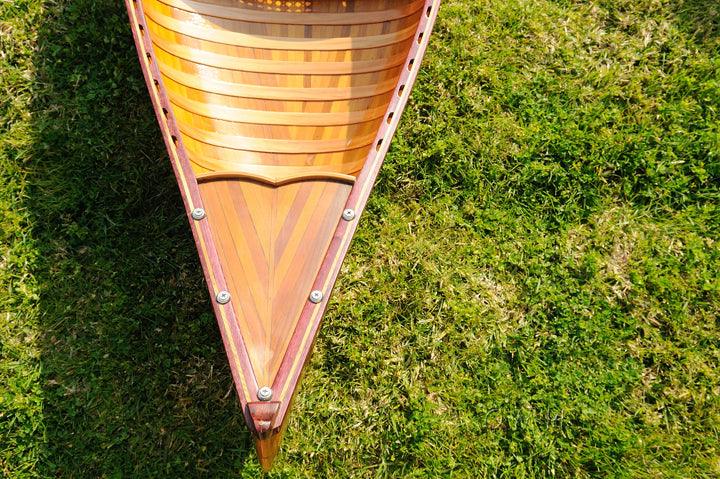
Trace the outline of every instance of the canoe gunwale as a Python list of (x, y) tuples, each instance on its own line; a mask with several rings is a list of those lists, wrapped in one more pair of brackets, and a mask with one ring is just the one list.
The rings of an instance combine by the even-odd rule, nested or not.
[[(289, 409), (293, 401), (304, 366), (310, 356), (331, 292), (363, 211), (408, 101), (431, 36), (430, 33), (437, 17), (441, 0), (425, 0), (422, 13), (398, 82), (385, 114), (388, 120), (382, 122), (363, 167), (353, 183), (344, 208), (355, 210), (354, 218), (349, 221), (340, 217), (311, 289), (323, 292), (323, 298), (317, 304), (308, 300), (303, 308), (272, 386), (274, 397), (280, 404), (273, 421), (272, 428), (278, 435), (286, 427)], [(196, 175), (193, 171), (169, 97), (163, 83), (163, 78), (154, 50), (141, 0), (125, 0), (142, 69), (162, 134), (179, 186), (208, 287), (213, 299), (221, 291), (227, 291), (227, 283), (208, 221), (192, 219), (192, 211), (203, 206), (198, 182), (215, 180), (212, 174)], [(231, 303), (221, 304), (213, 300), (212, 304), (218, 323), (245, 419), (251, 431), (255, 434), (254, 418), (250, 414), (248, 404), (255, 402), (259, 386)], [(351, 181), (339, 177), (333, 181)]]

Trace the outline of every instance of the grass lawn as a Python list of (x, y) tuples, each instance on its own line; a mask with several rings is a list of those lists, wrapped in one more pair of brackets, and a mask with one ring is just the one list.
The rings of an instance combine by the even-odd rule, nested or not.
[[(270, 477), (717, 478), (720, 470), (720, 4), (715, 0), (446, 0), (422, 72), (339, 281), (295, 407), (281, 455)], [(189, 228), (144, 85), (123, 6), (116, 0), (14, 0), (0, 2), (0, 475), (10, 478), (121, 478), (258, 477), (260, 470), (240, 411)]]

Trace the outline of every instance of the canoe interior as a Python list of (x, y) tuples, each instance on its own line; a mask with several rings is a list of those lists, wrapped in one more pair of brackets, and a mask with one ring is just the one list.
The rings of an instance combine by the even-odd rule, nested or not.
[[(350, 207), (360, 214), (409, 94), (440, 0), (126, 0), (144, 72), (188, 210), (201, 207), (206, 214), (192, 225), (212, 295), (224, 290), (230, 293), (231, 302), (214, 305), (248, 424), (260, 439), (258, 449), (264, 465), (273, 458), (280, 439), (267, 433), (280, 432), (339, 267), (357, 223), (342, 219), (343, 211)], [(257, 405), (257, 391), (264, 386), (273, 388), (274, 417), (260, 422), (250, 411), (268, 410)], [(308, 301), (309, 293), (317, 288), (324, 296), (318, 304)]]
[(384, 0), (348, 1), (240, 1), (143, 0), (144, 12), (163, 80), (193, 168), (200, 178), (210, 177), (219, 172), (237, 172), (277, 181), (313, 173), (318, 176), (340, 174), (350, 184), (362, 168), (386, 113), (415, 36), (425, 1)]

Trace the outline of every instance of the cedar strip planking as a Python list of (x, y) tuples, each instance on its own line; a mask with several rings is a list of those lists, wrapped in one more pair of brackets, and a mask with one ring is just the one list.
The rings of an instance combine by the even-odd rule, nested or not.
[[(125, 0), (143, 71), (187, 208), (205, 208), (205, 219), (190, 220), (212, 296), (225, 289), (231, 293), (231, 302), (214, 306), (249, 429), (263, 436), (257, 438), (258, 457), (267, 470), (275, 457), (304, 363), (309, 356), (327, 300), (358, 222), (341, 220), (344, 208), (361, 214), (417, 74), (439, 6), (439, 0), (370, 0), (343, 2), (335, 0), (305, 0), (299, 9), (296, 0), (274, 0), (271, 10), (266, 0)], [(273, 387), (272, 406), (259, 404), (255, 396), (261, 386)], [(316, 304), (307, 299), (312, 289), (323, 291), (323, 299)]]

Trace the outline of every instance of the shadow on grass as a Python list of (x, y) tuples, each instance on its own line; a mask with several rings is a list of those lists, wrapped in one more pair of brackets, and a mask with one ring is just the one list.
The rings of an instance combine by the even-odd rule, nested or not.
[(38, 244), (42, 359), (46, 445), (42, 472), (49, 477), (215, 477), (254, 462), (252, 447), (238, 404), (181, 201), (145, 89), (122, 3), (111, 0), (46, 2), (45, 20), (38, 33), (33, 118), (34, 147), (29, 163), (31, 189), (26, 202), (34, 220), (34, 236)]
[(718, 52), (720, 48), (720, 4), (715, 0), (685, 0), (681, 2), (672, 2), (672, 8), (675, 13), (678, 26), (687, 33), (691, 34), (697, 46), (701, 48), (706, 48), (713, 52)]

